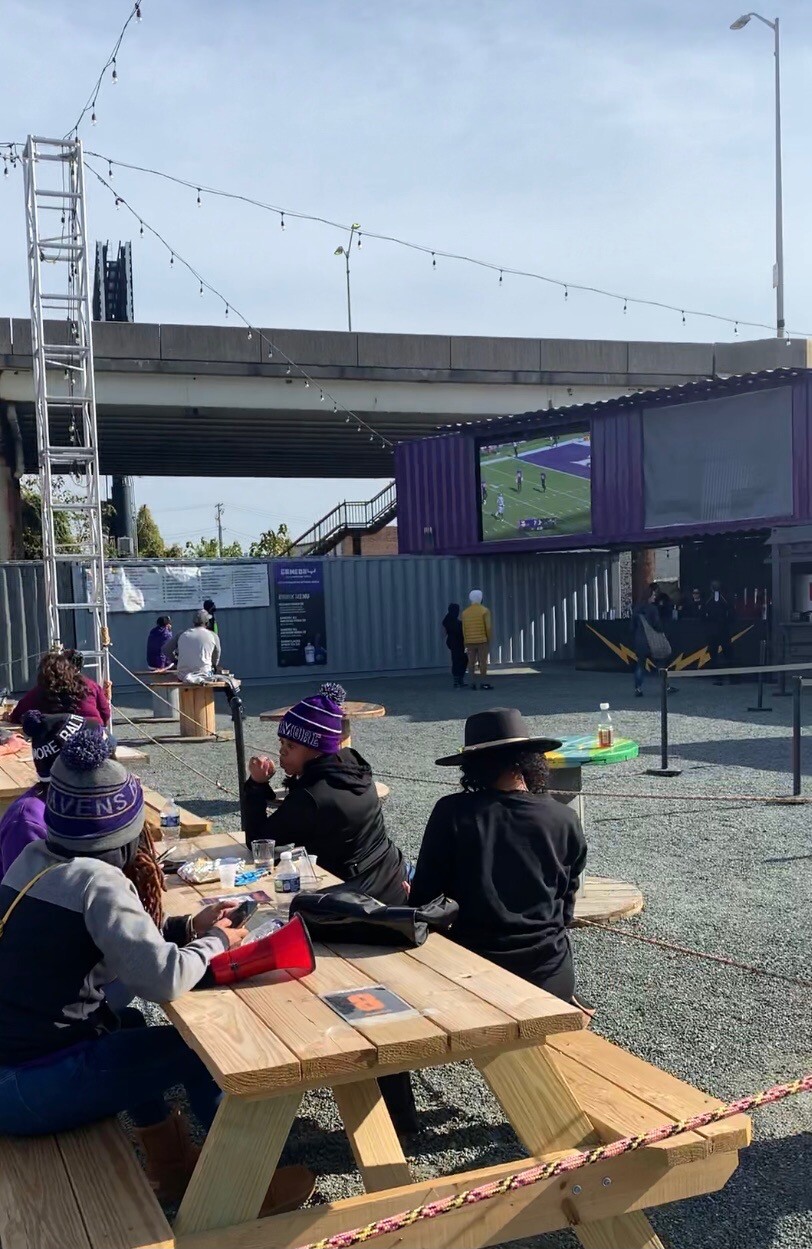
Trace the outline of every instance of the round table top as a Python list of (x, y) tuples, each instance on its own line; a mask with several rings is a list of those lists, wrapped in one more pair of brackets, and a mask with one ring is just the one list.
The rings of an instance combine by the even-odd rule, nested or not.
[(630, 739), (616, 737), (612, 746), (607, 748), (600, 748), (595, 735), (585, 735), (563, 739), (560, 749), (546, 753), (545, 757), (552, 768), (561, 768), (582, 766), (590, 764), (609, 765), (629, 760), (637, 757), (639, 753), (639, 744)]
[(635, 885), (615, 879), (598, 877), (586, 877), (582, 887), (575, 895), (574, 927), (587, 921), (595, 922), (607, 921), (639, 913), (644, 907), (643, 895)]
[[(350, 719), (378, 718), (386, 715), (386, 708), (382, 705), (367, 702), (349, 701), (343, 704), (343, 713), (345, 718)], [(281, 721), (290, 709), (289, 705), (270, 711), (262, 712), (258, 718), (262, 721)]]

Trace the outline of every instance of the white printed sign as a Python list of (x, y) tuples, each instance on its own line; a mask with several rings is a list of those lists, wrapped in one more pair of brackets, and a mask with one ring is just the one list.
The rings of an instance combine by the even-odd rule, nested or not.
[[(142, 611), (154, 612), (196, 610), (207, 599), (213, 600), (218, 610), (242, 607), (268, 607), (270, 602), (267, 567), (264, 563), (244, 564), (145, 566), (122, 565), (110, 563), (105, 570), (105, 592), (108, 611), (132, 613)], [(89, 602), (92, 596), (90, 573), (85, 574)]]

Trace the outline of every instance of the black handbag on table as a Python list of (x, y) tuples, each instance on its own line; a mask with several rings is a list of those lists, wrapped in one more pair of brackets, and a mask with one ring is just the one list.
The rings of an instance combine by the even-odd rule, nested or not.
[(422, 945), (426, 940), (430, 930), (446, 930), (453, 924), (459, 912), (458, 903), (442, 895), (419, 908), (405, 906), (388, 906), (369, 896), (343, 885), (336, 885), (322, 890), (297, 894), (290, 905), (290, 915), (299, 914), (306, 925), (312, 940), (330, 943), (349, 943), (411, 948)]

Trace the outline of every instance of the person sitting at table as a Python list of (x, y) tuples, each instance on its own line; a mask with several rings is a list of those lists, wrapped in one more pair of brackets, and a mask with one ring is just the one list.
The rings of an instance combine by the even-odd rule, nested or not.
[[(403, 905), (407, 903), (409, 866), (399, 848), (389, 839), (370, 766), (357, 750), (341, 747), (344, 694), (342, 686), (326, 682), (316, 694), (292, 706), (279, 723), (280, 763), (286, 775), (287, 796), (280, 802), (270, 783), (276, 767), (266, 755), (251, 757), (245, 788), (245, 837), (249, 848), (256, 839), (274, 839), (278, 845), (292, 843), (318, 857), (319, 865), (354, 889), (390, 906)], [(415, 1131), (418, 1125), (410, 1081), (407, 1074), (383, 1077), (379, 1083), (397, 1131)]]
[(81, 672), (81, 654), (74, 651), (50, 651), (43, 656), (39, 664), (36, 685), (21, 698), (11, 712), (9, 718), (12, 722), (20, 724), (26, 712), (35, 710), (48, 714), (73, 714), (103, 726), (109, 725), (111, 717), (110, 703), (102, 687)]
[(547, 794), (549, 774), (544, 754), (560, 747), (561, 742), (532, 733), (517, 708), (496, 708), (467, 717), (462, 751), (436, 760), (437, 765), (460, 767), (463, 792), (443, 797), (435, 805), (425, 830), (411, 886), (410, 904), (418, 907), (443, 893), (460, 904), (459, 916), (448, 934), (452, 940), (564, 1000), (574, 998), (575, 974), (568, 929), (572, 920), (576, 894), (588, 850), (577, 813)]
[(23, 733), (31, 740), (32, 755), (38, 781), (10, 804), (0, 820), (0, 880), (28, 843), (46, 838), (45, 803), (51, 768), (62, 748), (77, 731), (93, 723), (74, 714), (46, 715), (38, 711), (28, 711), (22, 718)]
[(209, 629), (210, 616), (206, 610), (200, 609), (194, 614), (192, 627), (169, 640), (163, 649), (164, 656), (177, 663), (177, 672), (179, 680), (184, 681), (191, 678), (199, 680), (212, 677), (219, 665), (221, 652), (218, 635)]
[(149, 631), (146, 647), (146, 660), (148, 668), (159, 671), (171, 666), (172, 660), (163, 652), (172, 639), (173, 635), (170, 616), (162, 615), (157, 618), (156, 625)]
[[(46, 807), (46, 839), (27, 845), (0, 884), (0, 1135), (42, 1135), (69, 1130), (126, 1111), (134, 1124), (150, 1180), (161, 1201), (175, 1202), (181, 1199), (197, 1159), (183, 1118), (169, 1112), (163, 1094), (184, 1084), (192, 1109), (205, 1128), (212, 1126), (220, 1091), (200, 1059), (172, 1026), (148, 1026), (139, 1010), (113, 1011), (106, 995), (106, 984), (115, 976), (145, 1001), (158, 1003), (179, 997), (197, 985), (214, 956), (241, 943), (247, 930), (230, 926), (230, 906), (215, 902), (193, 916), (171, 918), (159, 929), (125, 874), (138, 854), (144, 822), (144, 801), (140, 782), (110, 756), (108, 739), (97, 729), (79, 729), (63, 747), (52, 768)], [(295, 1208), (312, 1193), (313, 1175), (304, 1167), (278, 1169), (270, 1188), (265, 1213)]]

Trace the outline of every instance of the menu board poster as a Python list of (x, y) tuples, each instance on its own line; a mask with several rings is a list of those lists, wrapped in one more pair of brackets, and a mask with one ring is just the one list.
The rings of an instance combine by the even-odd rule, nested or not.
[(318, 562), (296, 561), (283, 561), (274, 564), (277, 636), (277, 658), (279, 667), (286, 667), (327, 664), (326, 612), (322, 564)]
[[(108, 612), (152, 612), (193, 611), (201, 607), (205, 599), (213, 599), (218, 610), (245, 607), (268, 607), (270, 599), (267, 566), (263, 561), (250, 564), (191, 565), (125, 565), (110, 563), (105, 570), (105, 592)], [(89, 602), (93, 597), (92, 573), (85, 569), (85, 583)]]

